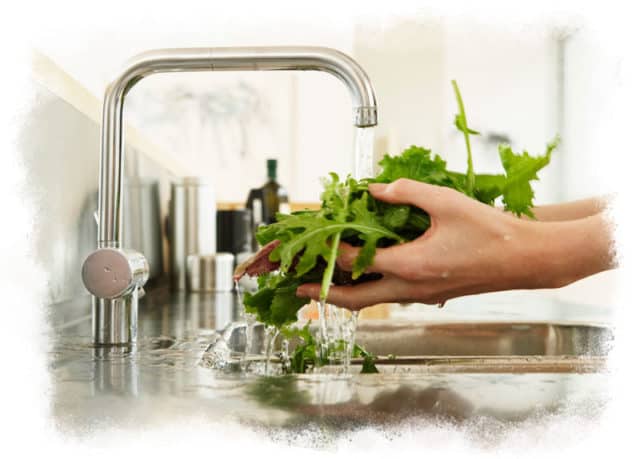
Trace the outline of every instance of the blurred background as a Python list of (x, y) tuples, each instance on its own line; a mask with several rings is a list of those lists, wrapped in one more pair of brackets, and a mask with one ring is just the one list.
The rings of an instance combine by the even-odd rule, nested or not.
[[(255, 27), (255, 22), (226, 22), (211, 17), (211, 26), (203, 29), (202, 22), (186, 23), (151, 35), (108, 25), (79, 39), (46, 36), (34, 43), (34, 104), (21, 139), (48, 239), (37, 235), (38, 250), (50, 275), (50, 301), (61, 301), (83, 292), (78, 267), (94, 245), (92, 215), (98, 175), (100, 107), (104, 89), (128, 57), (149, 49), (168, 47), (275, 45), (311, 45), (333, 47), (351, 55), (368, 73), (377, 92), (380, 124), (375, 128), (374, 154), (376, 162), (386, 153), (397, 154), (412, 144), (428, 147), (448, 161), (450, 168), (465, 171), (464, 139), (452, 126), (456, 108), (451, 79), (457, 79), (465, 102), (469, 124), (483, 134), (472, 139), (476, 172), (500, 172), (497, 143), (510, 142), (516, 150), (539, 155), (556, 133), (562, 137), (561, 146), (534, 186), (537, 205), (615, 192), (611, 177), (620, 151), (603, 151), (597, 138), (597, 126), (607, 114), (607, 85), (615, 84), (619, 64), (578, 21), (530, 21), (520, 24), (477, 21), (432, 15), (408, 16), (386, 21), (341, 18), (332, 23), (304, 23), (285, 18)], [(353, 171), (354, 129), (351, 122), (351, 100), (343, 85), (334, 77), (316, 72), (169, 74), (149, 77), (133, 88), (125, 107), (127, 176), (158, 181), (160, 213), (166, 215), (170, 180), (184, 176), (205, 176), (212, 182), (219, 208), (243, 207), (249, 190), (266, 182), (266, 158), (278, 159), (278, 181), (288, 192), (292, 207), (317, 203), (321, 187), (320, 178), (332, 170), (343, 176)], [(605, 274), (592, 283), (586, 282), (554, 294), (598, 304), (608, 303), (616, 275)]]
[[(562, 148), (537, 185), (539, 203), (593, 195), (607, 191), (607, 181), (598, 173), (598, 153), (588, 147), (590, 123), (596, 123), (606, 96), (600, 85), (605, 69), (614, 77), (616, 69), (588, 33), (575, 24), (530, 24), (517, 27), (454, 18), (400, 19), (391, 24), (363, 23), (330, 24), (302, 31), (293, 25), (271, 30), (245, 30), (238, 23), (220, 39), (219, 32), (203, 39), (201, 30), (180, 29), (175, 38), (139, 36), (134, 32), (120, 31), (118, 39), (79, 47), (60, 46), (54, 42), (37, 47), (99, 99), (105, 87), (128, 58), (145, 50), (161, 47), (302, 44), (333, 47), (350, 55), (365, 68), (375, 86), (379, 100), (380, 123), (375, 132), (377, 158), (386, 152), (395, 154), (412, 144), (427, 147), (442, 155), (453, 167), (464, 171), (464, 144), (451, 123), (457, 110), (450, 81), (456, 78), (461, 88), (471, 125), (484, 134), (473, 142), (479, 170), (495, 171), (500, 169), (496, 146), (499, 140), (510, 142), (516, 149), (539, 153), (556, 133), (562, 135)], [(185, 170), (197, 175), (209, 175), (216, 182), (217, 196), (223, 201), (244, 201), (247, 186), (258, 184), (265, 178), (264, 159), (271, 156), (280, 160), (279, 178), (295, 201), (316, 201), (321, 188), (318, 177), (332, 169), (341, 174), (351, 173), (354, 130), (350, 123), (350, 98), (342, 84), (330, 75), (315, 73), (225, 72), (158, 75), (143, 80), (128, 97), (124, 117), (162, 149), (166, 150)]]

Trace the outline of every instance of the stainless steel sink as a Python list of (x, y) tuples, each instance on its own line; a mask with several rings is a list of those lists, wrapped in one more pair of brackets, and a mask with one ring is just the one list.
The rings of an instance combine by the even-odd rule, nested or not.
[[(359, 323), (356, 338), (357, 343), (376, 356), (376, 364), (385, 372), (402, 370), (416, 373), (435, 372), (502, 373), (573, 373), (595, 372), (604, 370), (608, 351), (613, 341), (612, 330), (604, 326), (570, 323), (502, 322), (439, 323), (421, 322), (403, 322), (384, 320), (366, 320)], [(241, 323), (234, 323), (226, 330), (223, 339), (236, 357), (245, 355), (246, 327)], [(264, 353), (264, 327), (257, 323), (253, 328), (252, 354)], [(203, 354), (205, 365), (215, 360), (215, 346), (211, 345)], [(362, 363), (362, 359), (353, 359), (353, 365), (357, 366)], [(280, 340), (276, 339), (274, 347), (276, 351), (280, 348)], [(316, 334), (317, 324), (311, 324), (311, 332)], [(297, 341), (291, 340), (291, 347), (297, 346)], [(277, 363), (277, 355), (271, 359)]]
[(602, 370), (614, 336), (608, 327), (585, 324), (557, 323), (497, 323), (493, 322), (475, 323), (382, 323), (365, 323), (358, 331), (358, 339), (368, 351), (380, 356), (379, 364), (386, 365), (411, 364), (425, 367), (423, 371), (470, 372), (588, 372)]

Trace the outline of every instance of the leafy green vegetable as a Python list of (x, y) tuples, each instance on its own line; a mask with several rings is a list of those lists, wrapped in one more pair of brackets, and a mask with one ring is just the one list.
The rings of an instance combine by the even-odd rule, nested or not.
[[(397, 205), (375, 200), (367, 191), (370, 183), (390, 183), (401, 178), (452, 188), (488, 205), (493, 205), (500, 196), (506, 209), (519, 216), (526, 215), (533, 217), (532, 211), (534, 194), (530, 181), (538, 179), (538, 172), (549, 163), (552, 152), (560, 142), (557, 137), (547, 145), (545, 154), (533, 157), (526, 151), (516, 154), (509, 145), (499, 145), (498, 149), (504, 172), (495, 174), (475, 174), (470, 139), (470, 135), (480, 135), (479, 131), (469, 128), (463, 102), (455, 79), (452, 83), (459, 111), (454, 120), (454, 124), (464, 137), (467, 154), (467, 172), (448, 171), (446, 161), (428, 149), (413, 145), (397, 156), (386, 154), (380, 162), (381, 171), (377, 176), (358, 181), (348, 176), (344, 182), (333, 172), (325, 182), (321, 210), (297, 212), (290, 215), (277, 214), (277, 222), (260, 228), (255, 236), (261, 245), (277, 240), (281, 242), (269, 255), (271, 261), (280, 263), (280, 272), (263, 275), (259, 280), (259, 289), (255, 294), (245, 293), (246, 310), (255, 313), (262, 323), (281, 327), (296, 321), (297, 310), (310, 300), (296, 297), (297, 286), (309, 282), (321, 283), (320, 298), (326, 299), (331, 283), (336, 281), (335, 262), (338, 254), (340, 240), (362, 248), (354, 264), (350, 280), (357, 283), (374, 258), (376, 249), (413, 240), (423, 234), (430, 226), (430, 217), (424, 210), (408, 205)], [(292, 371), (304, 372), (311, 366), (322, 364), (317, 358), (317, 344), (306, 327), (300, 333), (301, 346), (292, 353)], [(375, 370), (374, 357), (367, 354), (358, 354), (364, 358), (367, 371)]]
[(406, 178), (432, 184), (446, 186), (452, 186), (453, 182), (446, 168), (446, 162), (438, 155), (431, 157), (431, 150), (413, 145), (403, 151), (401, 155), (393, 157), (387, 154), (383, 158), (379, 163), (382, 168), (380, 174), (371, 181), (377, 183), (390, 183), (401, 178)]
[[(299, 343), (290, 357), (290, 371), (294, 373), (305, 373), (310, 369), (316, 367), (321, 367), (330, 363), (326, 355), (322, 355), (320, 351), (320, 345), (313, 336), (310, 331), (310, 321), (302, 329), (285, 327), (281, 331), (282, 335), (289, 339), (298, 339)], [(375, 363), (376, 357), (372, 354), (368, 352), (361, 346), (354, 344), (351, 357), (356, 358), (363, 358), (363, 367), (361, 373), (378, 373)], [(339, 340), (330, 344), (329, 355), (335, 352), (344, 351), (346, 344), (344, 340)]]
[(255, 294), (245, 293), (244, 298), (245, 311), (255, 314), (258, 320), (266, 324), (273, 325), (279, 328), (296, 320), (297, 316), (297, 311), (308, 302), (308, 299), (302, 298), (298, 298), (295, 294), (297, 287), (301, 284), (300, 280), (293, 277), (282, 274), (268, 274), (260, 276), (258, 280), (259, 289)]
[(499, 145), (499, 151), (501, 160), (506, 173), (506, 178), (503, 189), (503, 200), (505, 204), (505, 209), (510, 211), (519, 216), (523, 214), (533, 218), (534, 216), (530, 209), (533, 205), (534, 192), (529, 181), (538, 180), (537, 172), (549, 163), (552, 151), (557, 147), (559, 140), (557, 137), (547, 145), (545, 156), (532, 157), (525, 151), (520, 155), (515, 154), (509, 145)]
[(456, 81), (452, 79), (452, 83), (460, 113), (455, 117), (454, 124), (463, 133), (467, 152), (467, 182), (466, 193), (470, 196), (474, 196), (475, 182), (475, 173), (474, 173), (469, 134), (479, 135), (479, 132), (468, 128), (464, 106), (458, 86)]
[(376, 368), (375, 363), (376, 357), (357, 344), (354, 344), (353, 357), (363, 357), (363, 366), (361, 372), (362, 374), (366, 374), (379, 373), (378, 369)]
[(368, 374), (379, 373), (379, 372), (375, 365), (375, 357), (374, 357), (370, 354), (365, 354), (364, 357), (363, 364), (361, 372), (363, 374)]
[(338, 243), (343, 232), (356, 236), (364, 247), (354, 264), (354, 278), (359, 277), (367, 266), (371, 265), (377, 243), (382, 239), (404, 242), (404, 238), (384, 224), (384, 216), (379, 216), (376, 211), (369, 208), (370, 193), (357, 189), (355, 180), (348, 178), (346, 182), (340, 183), (337, 175), (332, 174), (332, 181), (326, 183), (323, 195), (323, 208), (317, 212), (308, 212), (277, 216), (278, 222), (259, 229), (256, 236), (260, 244), (266, 244), (276, 239), (280, 240), (280, 244), (270, 255), (270, 261), (279, 261), (281, 272), (289, 272), (295, 259), (296, 265), (294, 270), (296, 278), (306, 274), (315, 267), (319, 256), (327, 263), (328, 268), (322, 280), (322, 297), (326, 297), (338, 251)]
[(310, 321), (302, 329), (292, 328), (286, 328), (281, 331), (282, 335), (290, 339), (297, 338), (300, 342), (295, 349), (290, 358), (290, 368), (293, 373), (304, 373), (310, 368), (319, 364), (319, 357), (320, 353), (318, 348), (318, 344), (309, 329)]

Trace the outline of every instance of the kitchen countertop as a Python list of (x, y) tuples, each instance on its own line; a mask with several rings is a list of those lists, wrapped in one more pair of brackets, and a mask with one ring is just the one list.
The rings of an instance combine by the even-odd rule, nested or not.
[[(402, 371), (368, 375), (333, 376), (316, 374), (274, 378), (245, 375), (222, 374), (198, 364), (204, 351), (228, 323), (240, 319), (240, 309), (235, 293), (175, 293), (159, 288), (152, 289), (141, 302), (139, 314), (139, 342), (134, 351), (127, 349), (109, 352), (90, 345), (90, 309), (88, 296), (53, 305), (50, 322), (53, 330), (48, 358), (53, 385), (52, 412), (59, 429), (79, 436), (109, 426), (147, 428), (182, 419), (204, 419), (216, 422), (234, 422), (271, 429), (294, 428), (319, 428), (338, 433), (345, 427), (400, 423), (413, 416), (423, 420), (443, 418), (468, 425), (486, 417), (493, 421), (485, 425), (496, 435), (504, 434), (506, 428), (546, 414), (570, 413), (591, 418), (599, 414), (608, 400), (606, 372), (581, 374), (565, 373), (432, 373)], [(586, 322), (607, 323), (607, 315), (602, 310), (554, 303), (535, 309), (513, 293), (500, 297), (511, 309), (495, 301), (492, 306), (477, 307), (465, 317), (460, 308), (469, 308), (469, 300), (452, 303), (442, 310), (417, 306), (391, 306), (390, 315), (394, 322), (415, 322), (422, 307), (422, 320), (448, 322), (476, 320), (479, 315), (490, 321), (516, 319), (534, 321), (550, 320), (544, 315), (554, 311), (554, 320), (562, 322), (564, 317), (573, 317)], [(488, 438), (485, 431), (479, 438)]]

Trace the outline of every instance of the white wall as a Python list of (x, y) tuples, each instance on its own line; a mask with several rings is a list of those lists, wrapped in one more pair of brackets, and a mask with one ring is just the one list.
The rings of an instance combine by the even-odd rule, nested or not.
[(291, 76), (287, 74), (265, 74), (237, 73), (193, 73), (157, 75), (144, 80), (134, 87), (126, 101), (126, 118), (129, 123), (138, 127), (157, 143), (181, 159), (188, 174), (206, 176), (212, 179), (219, 199), (226, 201), (244, 201), (249, 187), (262, 184), (266, 176), (266, 157), (279, 158), (279, 174), (286, 182), (290, 182), (292, 158), (291, 134), (288, 128), (291, 124)]
[[(556, 97), (556, 52), (555, 43), (550, 30), (543, 26), (515, 29), (499, 25), (449, 20), (445, 27), (443, 77), (440, 88), (444, 96), (443, 110), (440, 117), (444, 140), (442, 147), (450, 162), (459, 170), (466, 170), (466, 152), (462, 135), (453, 127), (453, 117), (458, 111), (450, 79), (456, 79), (465, 103), (465, 109), (469, 125), (484, 135), (479, 137), (472, 137), (472, 150), (474, 154), (474, 167), (477, 172), (502, 172), (496, 144), (485, 144), (486, 137), (491, 131), (508, 136), (517, 152), (526, 149), (532, 154), (543, 154), (546, 143), (559, 131)], [(557, 200), (557, 176), (560, 164), (556, 155), (549, 166), (540, 173), (540, 182), (534, 183), (537, 204)]]
[[(452, 169), (466, 171), (466, 154), (463, 138), (453, 126), (454, 115), (458, 112), (451, 81), (456, 79), (463, 95), (470, 126), (480, 131), (485, 137), (472, 137), (476, 172), (502, 172), (496, 143), (487, 144), (486, 135), (493, 131), (510, 137), (516, 149), (526, 148), (532, 154), (542, 153), (546, 144), (559, 131), (557, 96), (557, 44), (549, 28), (540, 26), (518, 31), (501, 25), (450, 20), (409, 20), (386, 27), (371, 25), (357, 27), (355, 36), (354, 56), (370, 74), (377, 91), (380, 107), (380, 124), (377, 128), (377, 157), (388, 151), (395, 154), (414, 143), (432, 149), (447, 160)], [(541, 182), (534, 184), (539, 204), (558, 200), (558, 185), (561, 163), (556, 155), (550, 166), (540, 174)]]
[(576, 199), (613, 192), (616, 184), (617, 169), (628, 163), (627, 158), (634, 154), (631, 149), (620, 151), (609, 147), (610, 127), (605, 123), (617, 114), (611, 114), (612, 95), (618, 84), (619, 61), (613, 57), (611, 50), (604, 49), (594, 34), (587, 29), (577, 31), (568, 38), (565, 49), (565, 109), (564, 126), (565, 148), (565, 165), (561, 187), (563, 195), (567, 199)]
[(442, 142), (441, 116), (444, 95), (441, 91), (444, 57), (443, 26), (441, 22), (424, 20), (417, 22), (409, 21), (383, 26), (372, 24), (359, 26), (356, 30), (354, 48), (354, 57), (368, 72), (374, 84), (378, 98), (380, 123), (376, 128), (377, 146), (375, 155), (378, 161), (385, 152), (396, 154), (413, 144), (433, 149), (437, 152), (441, 152)]

